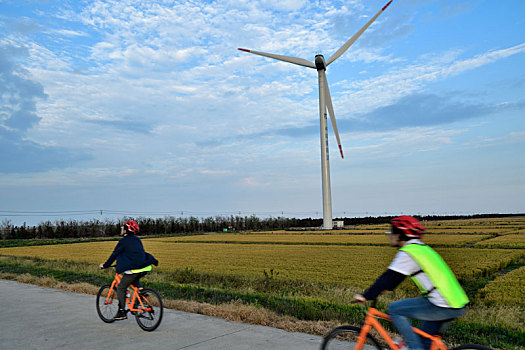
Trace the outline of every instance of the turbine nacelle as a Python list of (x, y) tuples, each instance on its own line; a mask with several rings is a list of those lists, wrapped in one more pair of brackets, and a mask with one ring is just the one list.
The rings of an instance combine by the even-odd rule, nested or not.
[(327, 66), (326, 62), (323, 55), (320, 54), (315, 56), (315, 61), (314, 61), (316, 69), (319, 71), (322, 70), (326, 70)]

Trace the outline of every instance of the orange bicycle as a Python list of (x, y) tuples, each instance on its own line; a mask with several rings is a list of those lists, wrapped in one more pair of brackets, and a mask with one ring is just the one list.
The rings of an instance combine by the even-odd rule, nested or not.
[[(375, 302), (368, 310), (363, 327), (359, 327), (348, 325), (341, 326), (334, 329), (327, 335), (324, 338), (321, 346), (321, 350), (350, 349), (358, 350), (365, 349), (386, 349), (399, 350), (399, 348), (393, 341), (391, 337), (381, 324), (377, 318), (391, 321), (391, 317), (375, 308)], [(421, 336), (432, 340), (430, 350), (448, 350), (449, 348), (442, 340), (439, 335), (431, 335), (414, 327), (412, 329)], [(466, 344), (451, 348), (453, 350), (468, 349), (489, 350), (493, 350), (485, 346), (474, 344)], [(387, 347), (383, 346), (370, 332), (374, 327), (383, 340)]]
[[(134, 315), (137, 323), (144, 331), (153, 331), (160, 325), (163, 314), (163, 304), (160, 295), (154, 290), (150, 288), (144, 288), (140, 290), (136, 286), (130, 285), (132, 292), (131, 296), (128, 291), (126, 298), (127, 311)], [(120, 282), (122, 275), (116, 274), (113, 283), (104, 285), (99, 289), (96, 299), (96, 308), (99, 316), (105, 323), (111, 323), (115, 321), (115, 317), (119, 308), (116, 288)]]

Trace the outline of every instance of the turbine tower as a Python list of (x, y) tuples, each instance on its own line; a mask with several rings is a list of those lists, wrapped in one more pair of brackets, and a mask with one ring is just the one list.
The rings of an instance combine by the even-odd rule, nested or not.
[(329, 114), (340, 152), (342, 158), (344, 158), (330, 94), (325, 72), (327, 67), (344, 53), (379, 16), (391, 4), (393, 0), (391, 0), (353, 36), (326, 61), (322, 55), (316, 55), (314, 62), (309, 61), (305, 59), (262, 52), (240, 48), (238, 50), (255, 54), (294, 64), (316, 69), (318, 73), (319, 99), (320, 129), (321, 158), (322, 178), (323, 214), (323, 229), (333, 229), (332, 216), (331, 193), (328, 142), (327, 113), (327, 108)]

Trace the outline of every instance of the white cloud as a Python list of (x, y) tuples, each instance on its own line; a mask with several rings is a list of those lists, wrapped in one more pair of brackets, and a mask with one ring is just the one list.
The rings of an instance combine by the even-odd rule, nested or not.
[(421, 153), (435, 151), (440, 149), (444, 146), (454, 143), (454, 139), (466, 131), (466, 130), (426, 128), (416, 127), (414, 128), (406, 128), (396, 131), (381, 133), (367, 133), (345, 139), (348, 144), (365, 143), (361, 146), (348, 147), (346, 152), (352, 154), (352, 158), (361, 159), (365, 161), (372, 159), (387, 159), (401, 155), (408, 157), (416, 153)]
[(244, 177), (246, 178), (242, 178), (240, 182), (242, 185), (251, 187), (258, 186), (260, 185), (257, 179), (253, 177)]
[(508, 48), (497, 50), (492, 50), (482, 54), (470, 59), (461, 60), (453, 63), (452, 65), (441, 70), (439, 73), (445, 76), (452, 75), (456, 75), (488, 64), (508, 57), (517, 54), (525, 52), (525, 43), (524, 43)]
[(341, 81), (336, 85), (339, 90), (336, 104), (350, 114), (355, 113), (364, 113), (381, 106), (387, 105), (400, 98), (418, 91), (422, 91), (427, 84), (445, 79), (480, 67), (517, 54), (525, 52), (525, 43), (496, 51), (492, 50), (472, 58), (461, 59), (459, 51), (446, 51), (442, 56), (424, 55), (414, 64), (399, 65), (389, 70), (385, 74), (351, 82)]
[(234, 172), (230, 170), (201, 170), (200, 173), (204, 175), (217, 176), (221, 176), (232, 175)]
[(500, 137), (484, 138), (476, 142), (472, 142), (467, 144), (466, 146), (472, 148), (492, 147), (506, 145), (513, 145), (521, 143), (525, 143), (525, 131), (521, 132), (511, 132)]
[(287, 11), (295, 11), (299, 10), (304, 7), (307, 3), (307, 1), (305, 0), (262, 0), (262, 4), (270, 9), (282, 10)]
[(59, 30), (55, 30), (49, 31), (49, 33), (59, 35), (71, 37), (84, 37), (88, 35), (88, 34), (82, 31), (77, 31), (65, 29), (57, 29)]
[(525, 140), (525, 131), (521, 131), (523, 132), (513, 132), (509, 133), (508, 138), (511, 143), (515, 143), (524, 142)]

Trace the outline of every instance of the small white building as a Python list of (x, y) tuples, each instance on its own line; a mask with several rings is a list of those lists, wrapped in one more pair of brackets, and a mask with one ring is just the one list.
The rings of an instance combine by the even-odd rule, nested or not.
[(344, 227), (344, 221), (342, 220), (334, 220), (333, 223), (333, 228), (336, 229), (343, 229)]

